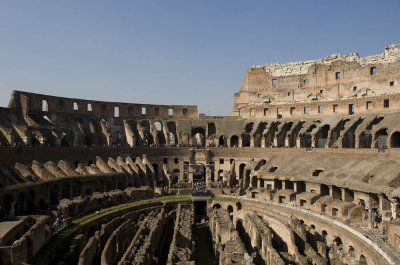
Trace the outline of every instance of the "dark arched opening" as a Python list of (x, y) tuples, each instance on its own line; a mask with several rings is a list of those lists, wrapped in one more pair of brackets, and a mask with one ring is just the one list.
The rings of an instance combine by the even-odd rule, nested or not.
[(230, 140), (230, 147), (238, 147), (239, 145), (239, 140), (237, 136), (235, 135), (233, 135)]
[(400, 132), (394, 132), (391, 136), (391, 148), (400, 148)]

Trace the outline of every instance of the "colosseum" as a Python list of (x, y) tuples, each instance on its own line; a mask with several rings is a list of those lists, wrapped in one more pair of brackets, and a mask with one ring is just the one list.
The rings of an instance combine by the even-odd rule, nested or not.
[(360, 58), (358, 54), (336, 54), (317, 60), (252, 66), (247, 71), (239, 91), (235, 94), (231, 116), (210, 116), (198, 113), (196, 105), (157, 105), (98, 101), (13, 91), (8, 107), (0, 109), (0, 264), (112, 265), (139, 264), (193, 264), (250, 264), (371, 265), (400, 264), (400, 44), (386, 47), (381, 54)]

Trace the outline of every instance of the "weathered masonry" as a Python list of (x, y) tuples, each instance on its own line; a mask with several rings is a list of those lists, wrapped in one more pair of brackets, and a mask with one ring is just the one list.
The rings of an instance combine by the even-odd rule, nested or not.
[(205, 260), (211, 264), (262, 264), (271, 265), (298, 264), (327, 265), (331, 264), (364, 265), (400, 264), (400, 45), (390, 45), (382, 54), (361, 58), (356, 54), (334, 55), (318, 60), (250, 67), (239, 92), (235, 94), (232, 117), (198, 115), (196, 106), (156, 105), (96, 101), (13, 91), (8, 108), (0, 108), (0, 264), (141, 264), (169, 264), (192, 265)]

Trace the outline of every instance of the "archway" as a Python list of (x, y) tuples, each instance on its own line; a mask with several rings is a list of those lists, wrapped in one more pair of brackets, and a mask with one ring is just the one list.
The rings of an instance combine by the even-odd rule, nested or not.
[(372, 135), (368, 132), (362, 132), (359, 137), (359, 148), (371, 148), (372, 140)]
[(163, 146), (167, 143), (166, 142), (165, 136), (163, 131), (163, 127), (161, 123), (162, 122), (156, 121), (153, 124), (157, 132), (156, 133), (159, 145)]
[(221, 147), (226, 147), (226, 140), (224, 135), (221, 135), (219, 138), (218, 142), (218, 146)]
[(205, 168), (204, 164), (200, 163), (196, 163), (194, 166), (193, 179), (193, 181), (205, 181)]
[(122, 136), (121, 132), (117, 131), (115, 131), (114, 133), (113, 131), (112, 138), (112, 144), (115, 145), (121, 145), (122, 143)]
[(175, 137), (173, 133), (169, 132), (168, 135), (169, 145), (171, 146), (175, 146), (176, 144)]
[(359, 261), (359, 265), (368, 265), (367, 261), (364, 255), (361, 255)]
[(205, 130), (202, 128), (199, 127), (192, 129), (192, 145), (195, 146), (204, 147), (205, 145)]
[(391, 136), (391, 148), (400, 148), (400, 132), (394, 132)]
[(246, 165), (247, 164), (241, 163), (239, 166), (239, 179), (243, 179), (244, 173), (244, 169)]
[(159, 180), (158, 164), (154, 163), (153, 165), (152, 163), (152, 166), (154, 170), (154, 177), (156, 181), (157, 179), (157, 182), (159, 185), (162, 184), (162, 180), (160, 178)]
[(222, 182), (223, 180), (223, 169), (219, 169), (221, 170), (218, 170), (218, 173), (217, 182)]
[(327, 143), (330, 126), (328, 125), (324, 125), (319, 131), (316, 135), (315, 142), (315, 147), (318, 148), (325, 148), (326, 143)]
[(250, 135), (248, 134), (243, 134), (242, 137), (242, 147), (250, 147), (250, 140), (251, 142), (250, 138)]
[(229, 212), (230, 220), (233, 221), (233, 208), (230, 204), (227, 208), (228, 214)]
[(256, 175), (254, 175), (251, 180), (251, 185), (253, 188), (257, 188), (258, 186), (258, 179)]
[(174, 169), (172, 172), (172, 180), (173, 184), (177, 183), (180, 175), (180, 170), (178, 169)]
[(177, 140), (178, 138), (176, 132), (176, 127), (175, 122), (168, 122), (167, 125), (169, 133), (168, 135), (169, 137), (170, 145), (174, 145), (178, 144)]
[(238, 147), (239, 145), (239, 141), (238, 136), (234, 135), (233, 135), (230, 140), (230, 147)]
[(355, 135), (353, 130), (349, 130), (343, 135), (342, 142), (342, 148), (355, 148)]
[(387, 146), (387, 137), (388, 135), (387, 128), (383, 128), (379, 130), (378, 130), (375, 135), (374, 139), (375, 143), (375, 148), (383, 149), (383, 148)]
[(320, 191), (321, 196), (324, 196), (329, 195), (329, 187), (327, 185), (323, 184), (321, 184)]

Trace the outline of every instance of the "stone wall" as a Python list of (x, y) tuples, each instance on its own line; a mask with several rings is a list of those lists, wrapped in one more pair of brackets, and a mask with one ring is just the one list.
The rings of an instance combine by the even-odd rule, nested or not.
[[(235, 94), (232, 116), (252, 117), (253, 116), (260, 117), (264, 116), (264, 108), (268, 108), (266, 116), (276, 117), (277, 109), (281, 109), (285, 118), (290, 115), (297, 116), (304, 115), (303, 108), (308, 105), (310, 111), (309, 115), (334, 115), (348, 113), (348, 104), (361, 105), (356, 107), (356, 113), (365, 113), (389, 110), (382, 107), (382, 100), (376, 100), (372, 97), (384, 95), (388, 98), (398, 97), (398, 91), (400, 83), (399, 67), (400, 55), (399, 49), (400, 45), (392, 45), (385, 48), (384, 53), (377, 55), (361, 58), (356, 53), (344, 55), (335, 54), (322, 59), (282, 64), (278, 63), (251, 67), (247, 72), (239, 92)], [(366, 110), (365, 101), (372, 101), (372, 106)], [(317, 106), (325, 107), (323, 113), (317, 113)], [(338, 110), (332, 112), (333, 104), (338, 104)]]

